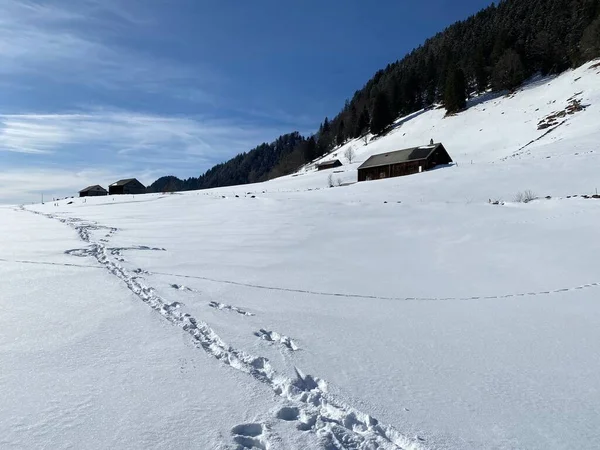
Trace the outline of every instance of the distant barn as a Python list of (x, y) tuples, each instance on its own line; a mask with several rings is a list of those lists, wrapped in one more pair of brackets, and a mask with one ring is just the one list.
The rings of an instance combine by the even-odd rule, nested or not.
[(98, 185), (92, 185), (94, 186), (89, 186), (79, 192), (79, 196), (81, 197), (96, 196), (104, 196), (108, 195), (108, 191), (102, 187)]
[(109, 195), (134, 194), (142, 194), (146, 192), (146, 187), (135, 178), (127, 179), (120, 180), (114, 183), (109, 186)]
[(333, 160), (327, 161), (320, 163), (319, 162), (316, 166), (318, 171), (331, 169), (342, 166), (343, 164), (337, 159)]
[(439, 165), (449, 164), (453, 161), (441, 143), (430, 145), (412, 148), (374, 155), (367, 159), (358, 169), (358, 181), (367, 181), (395, 177), (418, 173), (429, 170)]

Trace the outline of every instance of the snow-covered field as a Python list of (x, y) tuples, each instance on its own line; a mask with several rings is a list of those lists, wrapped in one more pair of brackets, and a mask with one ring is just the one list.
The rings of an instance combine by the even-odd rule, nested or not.
[[(356, 167), (372, 154), (441, 140), (458, 165), (406, 177), (327, 188), (328, 173), (311, 170), (261, 184), (178, 194), (109, 197), (0, 209), (0, 393), (0, 448), (176, 449), (588, 449), (600, 443), (600, 302), (600, 239), (600, 199), (580, 197), (600, 190), (600, 69), (591, 63), (554, 79), (536, 80), (514, 96), (480, 99), (465, 113), (443, 119), (443, 110), (430, 110), (400, 120), (392, 133), (371, 143), (351, 142), (334, 153), (346, 164), (332, 175), (344, 183), (356, 180)], [(552, 127), (538, 131), (538, 121), (566, 107), (575, 97), (586, 109), (557, 119)], [(540, 199), (527, 203), (513, 202), (516, 193), (531, 189)], [(348, 165), (342, 154), (349, 145), (355, 149), (357, 160)]]

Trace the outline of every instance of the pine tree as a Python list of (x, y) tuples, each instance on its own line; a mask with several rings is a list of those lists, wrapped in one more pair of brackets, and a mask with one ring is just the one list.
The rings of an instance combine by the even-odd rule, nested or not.
[(485, 55), (483, 47), (479, 46), (476, 52), (475, 58), (473, 64), (473, 68), (475, 79), (477, 93), (485, 92), (488, 87), (489, 83), (489, 76), (488, 72), (486, 68)]
[(338, 127), (338, 131), (336, 137), (336, 142), (337, 146), (342, 146), (345, 141), (345, 136), (344, 134), (345, 130), (345, 126), (344, 121), (342, 118)]
[(358, 120), (358, 115), (356, 110), (356, 106), (353, 102), (350, 107), (350, 112), (348, 122), (345, 128), (345, 134), (346, 138), (353, 138), (360, 137), (356, 133), (357, 126)]
[(550, 73), (554, 65), (556, 60), (553, 49), (552, 39), (549, 33), (545, 31), (540, 31), (533, 40), (530, 47), (530, 53), (532, 62), (536, 70), (538, 70), (544, 75)]
[(387, 97), (384, 92), (380, 92), (375, 99), (372, 114), (370, 128), (371, 134), (378, 135), (384, 132), (388, 126), (392, 123), (394, 118), (390, 110)]
[(423, 85), (425, 86), (425, 105), (432, 105), (436, 100), (436, 95), (437, 91), (436, 87), (437, 83), (437, 75), (435, 63), (433, 55), (430, 53), (427, 58), (425, 66)]
[(367, 108), (364, 107), (359, 117), (355, 133), (355, 137), (360, 137), (369, 130), (370, 122), (370, 116)]
[(600, 15), (587, 27), (583, 34), (581, 41), (580, 47), (581, 53), (585, 60), (587, 60), (598, 57), (600, 56)]
[(331, 134), (331, 126), (328, 118), (326, 117), (323, 123), (320, 128), (319, 132), (318, 141), (318, 146), (321, 150), (323, 154), (327, 152), (330, 148), (331, 144), (333, 140), (333, 136)]
[(452, 68), (446, 79), (446, 83), (444, 95), (444, 101), (447, 112), (452, 113), (462, 110), (466, 107), (466, 84), (464, 72), (459, 68)]
[(519, 86), (525, 80), (525, 72), (521, 58), (515, 50), (509, 48), (503, 55), (495, 66), (492, 75), (492, 85), (495, 90), (500, 90), (505, 89), (512, 90)]
[(310, 162), (315, 159), (318, 155), (317, 154), (317, 145), (314, 136), (312, 136), (304, 143), (303, 148), (303, 152), (304, 162)]

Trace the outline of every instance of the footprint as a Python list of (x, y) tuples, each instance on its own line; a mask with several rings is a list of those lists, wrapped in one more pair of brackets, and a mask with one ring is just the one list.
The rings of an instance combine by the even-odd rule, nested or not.
[(298, 408), (294, 407), (284, 407), (277, 412), (276, 417), (281, 420), (288, 421), (293, 421), (298, 420), (299, 416), (300, 413)]
[(254, 437), (261, 435), (263, 432), (263, 428), (262, 424), (258, 423), (249, 423), (245, 424), (241, 424), (236, 426), (231, 430), (232, 434), (239, 435)]
[(301, 431), (308, 431), (314, 428), (316, 424), (318, 419), (318, 415), (306, 410), (301, 410), (299, 418), (299, 422), (296, 428)]
[(278, 333), (273, 331), (268, 331), (264, 329), (260, 329), (258, 332), (254, 332), (254, 335), (264, 340), (271, 342), (275, 342), (280, 344), (289, 350), (294, 351), (300, 350), (299, 348), (293, 340), (289, 337)]
[(248, 449), (252, 449), (267, 450), (266, 444), (259, 439), (250, 437), (242, 436), (234, 436), (234, 440), (238, 445), (238, 450)]
[(182, 303), (175, 301), (173, 302), (168, 304), (164, 304), (162, 307), (163, 310), (168, 311), (172, 311), (170, 310), (181, 308), (182, 304)]
[(220, 310), (226, 310), (235, 312), (241, 315), (248, 316), (253, 316), (256, 314), (248, 312), (237, 307), (213, 301), (212, 300), (209, 304), (210, 307)]
[(183, 285), (175, 284), (171, 284), (170, 287), (176, 290), (184, 291), (193, 292), (193, 289), (190, 288)]
[(64, 253), (71, 256), (80, 257), (88, 257), (92, 256), (92, 250), (88, 249), (69, 249), (71, 250), (66, 250)]
[(247, 423), (238, 425), (232, 428), (231, 432), (234, 436), (234, 440), (238, 445), (238, 449), (253, 449), (266, 450), (268, 449), (266, 441), (263, 438), (264, 428), (262, 424), (258, 423)]

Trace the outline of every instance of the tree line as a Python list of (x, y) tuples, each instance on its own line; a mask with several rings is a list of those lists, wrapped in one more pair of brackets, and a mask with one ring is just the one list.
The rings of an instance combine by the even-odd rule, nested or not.
[(281, 136), (270, 144), (264, 143), (250, 151), (212, 168), (199, 177), (183, 180), (173, 177), (163, 177), (151, 185), (151, 191), (201, 189), (262, 181), (291, 173), (304, 164), (309, 163), (350, 139), (360, 137), (369, 132), (378, 135), (385, 133), (397, 117), (442, 103), (450, 115), (466, 108), (468, 96), (489, 90), (496, 91), (513, 90), (534, 74), (556, 74), (600, 56), (600, 0), (505, 0), (492, 5), (463, 21), (457, 22), (428, 40), (401, 59), (380, 70), (346, 102), (339, 114), (331, 119), (326, 117), (314, 135), (305, 138), (296, 132)]

